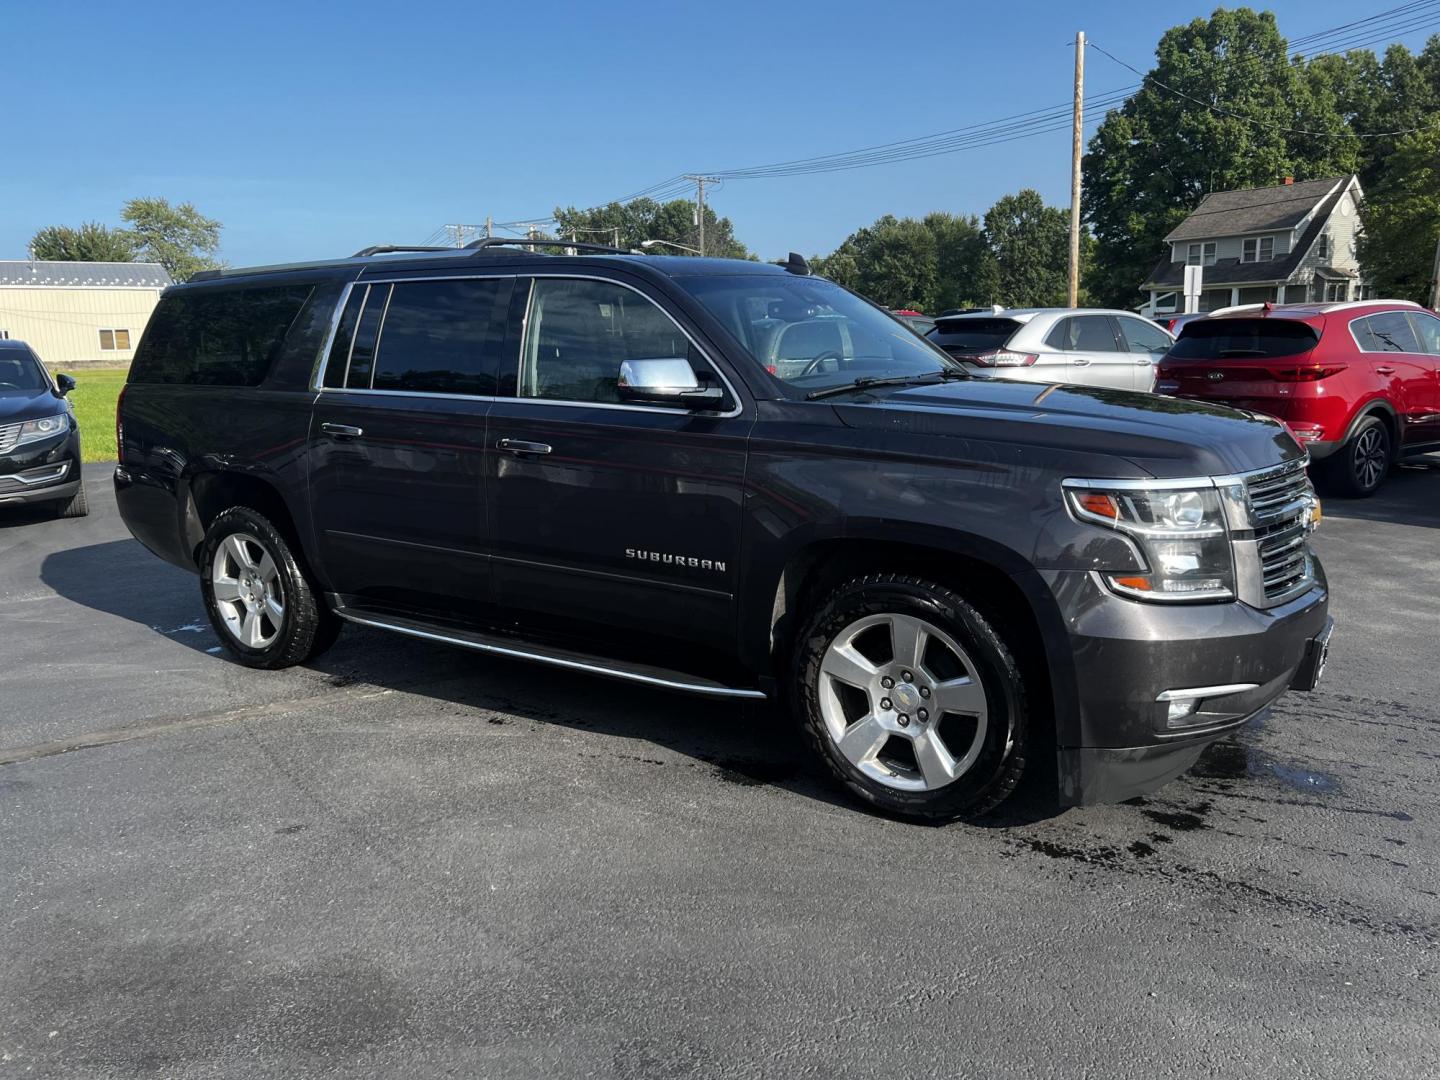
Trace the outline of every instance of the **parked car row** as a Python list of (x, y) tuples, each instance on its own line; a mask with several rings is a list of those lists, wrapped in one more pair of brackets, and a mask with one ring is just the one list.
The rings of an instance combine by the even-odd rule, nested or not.
[(1279, 417), (1308, 450), (1318, 476), (1337, 494), (1362, 498), (1375, 492), (1398, 461), (1440, 450), (1440, 317), (1404, 300), (1339, 303), (1246, 306), (1169, 317), (1162, 326), (1129, 312), (1079, 309), (1013, 309), (940, 316), (927, 337), (975, 374), (1040, 382), (1062, 382), (1148, 391), (1217, 403)]

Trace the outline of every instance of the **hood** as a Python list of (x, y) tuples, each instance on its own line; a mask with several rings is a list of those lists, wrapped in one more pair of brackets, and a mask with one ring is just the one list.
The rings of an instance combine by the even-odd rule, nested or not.
[(47, 388), (39, 390), (10, 390), (0, 389), (0, 426), (47, 416), (52, 416), (64, 411), (67, 407), (63, 399), (57, 398), (54, 392)]
[(1278, 419), (1221, 406), (1144, 393), (1089, 386), (1043, 384), (997, 379), (975, 379), (874, 391), (861, 403), (833, 403), (846, 426), (951, 436), (1126, 458), (1145, 475), (1161, 478), (1222, 475), (1260, 469), (1305, 456), (1301, 447)]

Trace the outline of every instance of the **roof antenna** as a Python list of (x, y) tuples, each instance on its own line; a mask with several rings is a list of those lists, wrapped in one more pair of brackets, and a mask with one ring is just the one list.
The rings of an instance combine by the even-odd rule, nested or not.
[(806, 259), (797, 252), (791, 251), (784, 266), (787, 272), (801, 276), (811, 276), (811, 269)]

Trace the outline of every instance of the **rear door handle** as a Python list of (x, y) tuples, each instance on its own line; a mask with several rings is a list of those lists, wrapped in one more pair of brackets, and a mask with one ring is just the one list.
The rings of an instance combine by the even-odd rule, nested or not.
[(535, 454), (540, 455), (552, 453), (552, 447), (548, 444), (505, 438), (501, 438), (496, 445), (499, 450), (515, 454)]
[(363, 429), (356, 426), (326, 422), (322, 422), (320, 426), (322, 432), (344, 438), (357, 438), (363, 436)]
[(1076, 366), (1088, 366), (1091, 364), (1091, 360), (1083, 357), (1074, 357), (1070, 362)]
[(1385, 375), (1393, 375), (1396, 369), (1391, 366), (1378, 366), (1374, 369), (1378, 374)]

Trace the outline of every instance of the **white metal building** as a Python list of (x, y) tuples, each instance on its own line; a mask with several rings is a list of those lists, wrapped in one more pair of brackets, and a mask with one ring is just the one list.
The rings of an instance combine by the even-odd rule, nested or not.
[(25, 340), (48, 366), (107, 363), (127, 365), (163, 289), (172, 282), (170, 276), (160, 264), (13, 260), (0, 262), (0, 338)]

